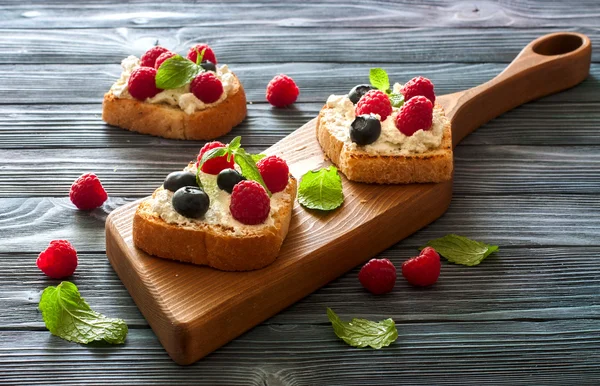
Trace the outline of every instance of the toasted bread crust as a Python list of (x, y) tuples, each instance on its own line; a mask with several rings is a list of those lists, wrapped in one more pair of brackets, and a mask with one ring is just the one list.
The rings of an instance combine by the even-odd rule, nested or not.
[(222, 102), (215, 106), (190, 114), (186, 113), (178, 107), (165, 104), (153, 104), (127, 98), (118, 98), (110, 92), (106, 93), (104, 97), (102, 118), (106, 123), (129, 130), (151, 135), (174, 139), (205, 140), (213, 139), (226, 134), (235, 126), (242, 122), (246, 115), (246, 96), (242, 85), (238, 80), (232, 93)]
[(285, 191), (289, 194), (290, 200), (282, 205), (274, 215), (275, 221), (274, 225), (257, 231), (250, 231), (237, 235), (220, 225), (206, 224), (201, 224), (191, 227), (185, 227), (167, 223), (151, 211), (147, 200), (143, 201), (136, 211), (133, 221), (133, 241), (136, 246), (147, 253), (159, 257), (202, 265), (206, 265), (225, 271), (246, 271), (262, 268), (274, 262), (279, 252), (281, 246), (287, 234), (294, 204), (297, 186), (295, 178), (291, 177)]
[[(337, 167), (349, 180), (369, 183), (388, 184), (441, 182), (451, 180), (453, 170), (452, 139), (450, 121), (446, 119), (444, 125), (442, 143), (438, 149), (419, 154), (407, 155), (372, 155), (361, 149), (348, 149), (343, 142), (333, 135), (321, 118), (327, 106), (324, 106), (317, 119), (316, 131), (317, 138), (324, 152)], [(443, 110), (441, 106), (437, 105), (434, 108)]]

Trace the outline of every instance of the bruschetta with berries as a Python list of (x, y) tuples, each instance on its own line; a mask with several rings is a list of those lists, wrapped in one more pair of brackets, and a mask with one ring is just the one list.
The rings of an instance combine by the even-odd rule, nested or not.
[(121, 76), (104, 96), (102, 117), (106, 123), (136, 132), (175, 139), (204, 140), (214, 139), (227, 133), (235, 126), (242, 122), (246, 115), (246, 96), (242, 85), (234, 73), (225, 65), (218, 65), (216, 57), (212, 49), (206, 44), (199, 44), (190, 48), (186, 58), (159, 46), (152, 47), (140, 58), (130, 56), (124, 59), (121, 64), (123, 70)]
[(369, 183), (390, 184), (398, 184), (440, 182), (451, 180), (453, 169), (452, 138), (450, 121), (445, 115), (442, 107), (435, 104), (434, 86), (429, 79), (421, 77), (414, 78), (403, 85), (396, 83), (391, 88), (386, 72), (381, 69), (371, 69), (371, 84), (356, 85), (347, 95), (331, 95), (318, 115), (316, 133), (319, 142), (324, 152), (349, 180)]
[(219, 142), (208, 142), (201, 150), (196, 161), (189, 164), (184, 170), (170, 173), (151, 197), (141, 202), (134, 216), (133, 225), (133, 239), (135, 246), (149, 254), (164, 258), (208, 266), (224, 271), (247, 271), (265, 267), (274, 261), (287, 234), (296, 193), (296, 180), (290, 173), (286, 162), (278, 156), (265, 157), (247, 154), (240, 146), (240, 140), (237, 136), (232, 142), (226, 145)]

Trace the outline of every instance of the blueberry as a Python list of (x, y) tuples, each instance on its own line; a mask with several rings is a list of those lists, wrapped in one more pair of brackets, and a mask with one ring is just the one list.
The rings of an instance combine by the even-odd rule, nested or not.
[(379, 137), (381, 133), (381, 123), (375, 116), (369, 115), (360, 115), (355, 118), (351, 125), (350, 132), (350, 137), (353, 142), (360, 146), (363, 146), (375, 142)]
[(164, 188), (170, 191), (175, 192), (181, 188), (187, 186), (197, 187), (196, 176), (194, 173), (186, 171), (177, 171), (169, 174), (166, 178), (163, 183)]
[(374, 89), (373, 87), (367, 84), (361, 84), (363, 85), (358, 85), (353, 88), (348, 95), (349, 99), (351, 100), (353, 104), (355, 104), (359, 101), (361, 97), (369, 91)]
[(200, 65), (203, 68), (207, 71), (217, 72), (216, 71), (216, 65), (210, 61), (206, 60), (208, 61), (202, 61)]
[(235, 185), (241, 181), (247, 179), (242, 176), (239, 172), (233, 169), (228, 168), (223, 170), (218, 174), (217, 179), (217, 184), (219, 188), (230, 193), (231, 193)]
[(172, 198), (173, 209), (183, 216), (190, 218), (200, 218), (207, 212), (210, 202), (208, 195), (201, 189), (197, 187), (185, 186), (175, 192)]

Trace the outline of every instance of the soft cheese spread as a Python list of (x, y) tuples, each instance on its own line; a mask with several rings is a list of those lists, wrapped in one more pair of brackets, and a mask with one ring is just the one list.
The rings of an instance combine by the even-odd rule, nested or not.
[[(328, 108), (324, 109), (320, 119), (324, 122), (334, 136), (341, 141), (350, 149), (360, 149), (372, 155), (391, 154), (407, 154), (422, 153), (439, 147), (442, 142), (445, 120), (442, 109), (434, 107), (433, 114), (432, 127), (428, 130), (419, 130), (411, 136), (404, 135), (395, 125), (395, 120), (400, 108), (393, 108), (393, 112), (386, 120), (381, 122), (381, 134), (375, 142), (364, 146), (359, 146), (350, 139), (350, 127), (355, 118), (355, 106), (347, 95), (331, 95), (328, 99), (326, 104)], [(393, 88), (394, 92), (399, 93), (401, 85), (396, 83)]]
[[(199, 224), (219, 224), (225, 227), (233, 230), (234, 234), (243, 234), (242, 230), (255, 229), (259, 229), (265, 227), (273, 226), (275, 213), (284, 205), (290, 201), (291, 197), (285, 190), (273, 194), (270, 200), (271, 209), (268, 218), (264, 223), (256, 225), (245, 225), (233, 218), (229, 208), (231, 199), (231, 195), (225, 191), (219, 189), (216, 182), (217, 176), (200, 172), (199, 176), (205, 193), (209, 196), (210, 202), (209, 209), (202, 218), (198, 219), (188, 218), (180, 214), (173, 208), (172, 203), (173, 192), (165, 189), (159, 189), (150, 200), (151, 208), (153, 212), (166, 222), (172, 224), (176, 224), (180, 226), (191, 226)], [(197, 167), (190, 165), (184, 169), (193, 173), (197, 173)]]
[[(189, 84), (176, 89), (164, 90), (153, 97), (145, 100), (146, 103), (161, 104), (167, 104), (173, 106), (177, 106), (188, 114), (203, 110), (217, 105), (225, 100), (234, 90), (236, 80), (234, 75), (229, 69), (227, 65), (223, 65), (217, 68), (216, 75), (223, 85), (223, 92), (217, 101), (208, 104), (203, 102), (191, 93)], [(126, 98), (133, 99), (127, 89), (128, 80), (132, 72), (136, 69), (140, 67), (140, 60), (134, 56), (129, 56), (122, 61), (121, 65), (123, 70), (118, 81), (113, 84), (110, 90), (112, 94), (119, 98)]]

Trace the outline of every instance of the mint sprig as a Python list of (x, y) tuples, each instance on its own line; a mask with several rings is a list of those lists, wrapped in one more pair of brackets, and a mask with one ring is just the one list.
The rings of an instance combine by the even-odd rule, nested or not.
[(201, 64), (206, 51), (206, 48), (204, 48), (200, 53), (197, 48), (195, 50), (197, 55), (196, 60), (196, 65), (200, 65)]
[(157, 88), (164, 89), (173, 89), (181, 87), (189, 83), (200, 73), (206, 71), (201, 65), (206, 49), (203, 49), (197, 56), (196, 63), (179, 55), (175, 55), (163, 62), (157, 71), (155, 82)]
[(45, 289), (41, 297), (39, 305), (45, 325), (52, 334), (73, 342), (85, 344), (95, 341), (105, 341), (111, 344), (124, 344), (128, 332), (128, 328), (123, 319), (109, 318), (92, 310), (81, 296), (75, 284), (66, 281), (61, 283), (56, 287), (50, 286)]
[(465, 237), (454, 234), (449, 234), (444, 237), (432, 240), (427, 243), (427, 246), (433, 247), (437, 252), (451, 262), (458, 264), (469, 266), (474, 266), (479, 264), (488, 256), (492, 253), (498, 251), (499, 247), (495, 245), (489, 245), (485, 243), (469, 239)]
[(298, 190), (298, 202), (303, 206), (310, 209), (324, 210), (326, 211), (335, 209), (342, 205), (344, 199), (342, 187), (342, 182), (335, 166), (331, 166), (328, 168), (321, 169), (317, 171), (310, 171), (303, 175), (300, 182)]
[(349, 322), (344, 322), (337, 316), (333, 310), (327, 307), (327, 314), (328, 318), (332, 324), (335, 334), (341, 339), (351, 346), (361, 348), (369, 346), (375, 349), (379, 349), (388, 346), (398, 338), (398, 333), (394, 321), (390, 318), (377, 322), (370, 321), (365, 319), (360, 319), (354, 318)]
[(369, 79), (372, 86), (377, 89), (383, 92), (388, 96), (393, 107), (400, 108), (404, 103), (404, 98), (402, 94), (392, 92), (388, 75), (384, 69), (380, 68), (371, 68), (369, 74)]

